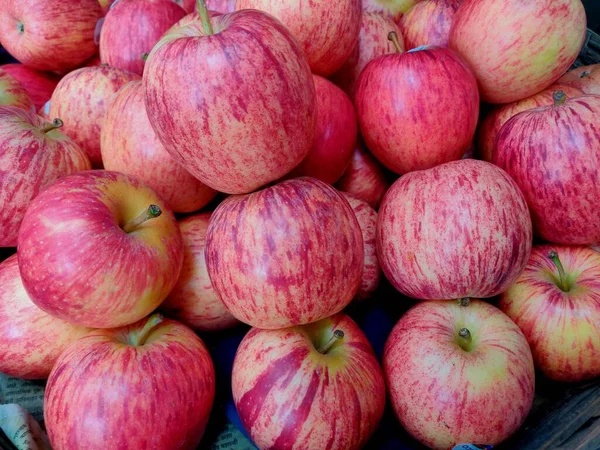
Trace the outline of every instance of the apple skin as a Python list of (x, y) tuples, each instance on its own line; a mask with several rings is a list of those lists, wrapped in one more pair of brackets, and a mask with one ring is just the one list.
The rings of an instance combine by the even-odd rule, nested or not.
[[(120, 0), (110, 11), (104, 20), (100, 40), (100, 55), (102, 63), (141, 75), (143, 74), (145, 63), (142, 54), (148, 54), (167, 30), (186, 15), (185, 9), (170, 0)], [(135, 32), (131, 32), (132, 28)]]
[(413, 6), (423, 0), (362, 0), (362, 10), (365, 12), (382, 14), (391, 17), (397, 22), (399, 21), (403, 14), (407, 13)]
[(355, 105), (361, 132), (367, 146), (376, 158), (389, 169), (399, 174), (430, 168), (446, 162), (460, 159), (471, 144), (475, 133), (479, 115), (479, 95), (475, 78), (468, 67), (457, 54), (447, 49), (435, 47), (409, 52), (386, 55), (370, 62), (360, 75), (355, 96)]
[(59, 0), (4, 0), (0, 9), (0, 41), (5, 49), (20, 62), (36, 70), (66, 72), (78, 67), (97, 52), (97, 48), (93, 38), (97, 22), (102, 16), (102, 10), (97, 0), (79, 0), (75, 2)]
[[(104, 171), (86, 171), (63, 177), (55, 182), (34, 199), (23, 220), (18, 240), (19, 265), (23, 283), (32, 301), (43, 310), (54, 316), (78, 325), (99, 328), (110, 328), (130, 324), (144, 317), (158, 307), (174, 286), (180, 273), (183, 259), (183, 241), (179, 227), (170, 209), (151, 189), (135, 179), (120, 173)], [(161, 207), (162, 215), (148, 221), (129, 233), (120, 228), (153, 205)]]
[(585, 66), (574, 69), (563, 75), (556, 84), (567, 85), (580, 90), (585, 94), (594, 95), (600, 95), (600, 64), (594, 64), (596, 65)]
[(200, 23), (193, 23), (167, 34), (153, 50), (147, 61), (144, 77), (145, 101), (148, 115), (157, 135), (171, 156), (197, 178), (215, 190), (231, 194), (249, 193), (287, 174), (306, 157), (312, 145), (316, 126), (316, 93), (308, 64), (296, 42), (281, 23), (263, 12), (251, 10), (212, 18), (212, 25), (217, 34), (206, 36)]
[(30, 68), (22, 64), (7, 64), (1, 66), (1, 70), (7, 73), (20, 82), (27, 92), (36, 110), (38, 110), (50, 99), (53, 91), (61, 78), (53, 73), (39, 71)]
[(102, 168), (101, 147), (101, 129), (111, 97), (122, 87), (130, 81), (141, 79), (139, 75), (108, 66), (99, 66), (82, 68), (71, 72), (61, 79), (54, 92), (50, 101), (49, 117), (60, 117), (64, 123), (63, 132), (73, 139), (88, 155), (94, 168)]
[[(232, 377), (233, 398), (243, 424), (259, 449), (281, 449), (310, 450), (314, 449), (349, 450), (362, 448), (377, 427), (383, 414), (385, 403), (385, 386), (381, 369), (369, 342), (357, 325), (346, 314), (338, 314), (313, 324), (278, 330), (251, 329), (238, 347), (233, 366)], [(325, 344), (337, 329), (343, 331), (344, 335), (325, 355), (316, 349)]]
[(453, 23), (456, 12), (460, 6), (461, 0), (427, 0), (419, 3), (409, 10), (400, 20), (400, 25), (404, 37), (404, 41), (406, 49), (411, 49), (422, 46), (429, 45), (434, 45), (447, 48), (449, 39), (450, 30)]
[(597, 200), (600, 196), (600, 131), (596, 125), (600, 109), (600, 96), (583, 96), (568, 100), (562, 105), (544, 107), (523, 112), (512, 118), (503, 126), (497, 136), (492, 157), (493, 163), (506, 170), (519, 186), (528, 203), (536, 235), (549, 242), (568, 245), (591, 245), (600, 242), (600, 211), (597, 207)]
[(84, 336), (91, 330), (76, 326), (46, 314), (31, 302), (23, 286), (19, 271), (16, 253), (0, 263), (0, 343), (0, 372), (13, 377), (28, 379), (46, 379), (59, 356), (70, 343)]
[(542, 0), (525, 3), (521, 0), (463, 0), (456, 16), (450, 35), (449, 47), (459, 52), (469, 64), (477, 77), (482, 99), (489, 103), (510, 103), (530, 96), (542, 91), (563, 75), (576, 59), (584, 43), (587, 31), (585, 10), (581, 0)]
[(511, 118), (521, 112), (544, 106), (549, 106), (553, 104), (553, 93), (557, 90), (561, 90), (570, 97), (577, 97), (583, 95), (583, 92), (576, 88), (566, 85), (554, 84), (547, 89), (528, 98), (504, 105), (498, 105), (480, 122), (477, 139), (478, 143), (477, 149), (477, 153), (480, 159), (491, 162), (495, 139), (503, 125)]
[(352, 208), (354, 212), (362, 232), (364, 251), (364, 262), (360, 286), (355, 296), (355, 300), (364, 300), (372, 297), (374, 293), (380, 285), (382, 272), (378, 259), (377, 252), (377, 241), (376, 234), (378, 213), (366, 202), (346, 193), (342, 193)]
[(403, 176), (389, 189), (380, 207), (377, 228), (378, 257), (383, 270), (387, 277), (400, 292), (415, 299), (453, 299), (467, 297), (492, 297), (508, 289), (523, 271), (530, 256), (532, 244), (532, 224), (525, 200), (517, 185), (506, 172), (489, 163), (471, 159), (464, 159)]
[(12, 106), (24, 109), (30, 111), (34, 111), (34, 104), (27, 91), (21, 83), (13, 76), (8, 72), (3, 69), (3, 66), (0, 66), (0, 106)]
[(381, 201), (391, 184), (385, 170), (377, 160), (369, 153), (364, 148), (363, 144), (358, 142), (355, 148), (349, 165), (346, 171), (336, 186), (340, 191), (348, 193), (366, 202), (372, 207), (377, 210)]
[(363, 12), (361, 16), (361, 27), (359, 33), (358, 42), (351, 55), (342, 66), (330, 79), (339, 86), (352, 98), (354, 97), (357, 82), (361, 72), (369, 62), (378, 57), (388, 54), (394, 53), (397, 51), (394, 45), (387, 37), (389, 32), (396, 31), (401, 46), (404, 50), (404, 43), (400, 28), (391, 18), (378, 13), (371, 13)]
[(230, 13), (235, 11), (236, 7), (237, 0), (206, 0), (205, 2), (209, 10), (218, 12), (223, 14)]
[(188, 328), (174, 321), (165, 320), (150, 331), (146, 342), (141, 345), (133, 345), (137, 335), (143, 334), (143, 327), (152, 317), (130, 326), (111, 330), (98, 330), (70, 345), (59, 358), (49, 377), (44, 400), (44, 421), (52, 447), (57, 450), (77, 449), (98, 450), (149, 449), (160, 450), (183, 449), (192, 450), (197, 448), (206, 427), (215, 396), (215, 375), (213, 363), (203, 342)]
[(309, 176), (331, 184), (336, 183), (342, 176), (350, 163), (356, 143), (358, 132), (357, 120), (353, 104), (346, 94), (338, 87), (330, 81), (317, 75), (313, 75), (317, 98), (317, 122), (315, 138), (311, 149), (307, 156), (288, 176), (295, 177)]
[[(509, 318), (494, 306), (478, 300), (471, 300), (469, 306), (463, 306), (451, 301), (432, 301), (419, 303), (406, 313), (395, 326), (385, 345), (383, 366), (392, 405), (403, 427), (420, 442), (432, 449), (450, 449), (461, 443), (476, 443), (496, 445), (517, 431), (530, 411), (533, 402), (535, 378), (532, 353), (522, 332)], [(464, 327), (471, 332), (472, 346), (468, 351), (461, 346), (459, 332)]]
[[(551, 379), (563, 382), (575, 382), (600, 377), (600, 254), (592, 249), (584, 247), (542, 245), (534, 248), (525, 271), (513, 286), (501, 296), (499, 306), (522, 330), (531, 347), (536, 367)], [(558, 271), (549, 255), (553, 251), (557, 252), (571, 286), (570, 292), (565, 292), (560, 288)]]
[[(195, 10), (196, 4), (196, 0), (170, 0), (174, 3), (178, 5), (184, 9), (187, 14), (191, 13)], [(102, 8), (103, 16), (107, 14), (112, 4), (116, 0), (98, 0)], [(207, 0), (206, 3), (208, 4), (212, 2), (211, 0)], [(221, 1), (217, 0), (215, 1)]]
[(168, 316), (178, 320), (192, 328), (201, 332), (222, 330), (236, 326), (240, 322), (231, 314), (215, 291), (210, 280), (206, 267), (205, 252), (205, 244), (211, 213), (207, 212), (187, 217), (179, 221), (184, 243), (184, 258), (182, 270), (176, 285), (161, 306), (161, 310)]
[(278, 19), (286, 26), (297, 41), (307, 58), (311, 69), (313, 73), (326, 77), (336, 72), (349, 57), (357, 44), (361, 20), (361, 0), (313, 0), (306, 2), (294, 0), (237, 0), (236, 10), (251, 9), (256, 9), (264, 11)]
[(102, 159), (105, 169), (125, 173), (145, 183), (164, 199), (174, 212), (187, 213), (199, 210), (213, 200), (217, 192), (203, 184), (189, 173), (170, 156), (156, 136), (146, 113), (142, 83), (140, 79), (129, 83), (121, 88), (115, 95), (109, 105), (102, 128), (101, 137)]
[(50, 124), (33, 112), (14, 107), (0, 106), (0, 247), (16, 247), (19, 229), (25, 213), (33, 199), (48, 185), (58, 178), (72, 173), (91, 169), (91, 165), (85, 153), (69, 138), (58, 130), (52, 130), (45, 133), (42, 128)]
[(214, 211), (207, 234), (205, 251), (206, 263), (212, 285), (226, 306), (237, 319), (252, 326), (268, 329), (299, 325), (317, 321), (341, 311), (353, 298), (360, 284), (364, 257), (362, 233), (352, 209), (342, 195), (331, 186), (312, 178), (295, 178), (251, 194), (226, 198)]

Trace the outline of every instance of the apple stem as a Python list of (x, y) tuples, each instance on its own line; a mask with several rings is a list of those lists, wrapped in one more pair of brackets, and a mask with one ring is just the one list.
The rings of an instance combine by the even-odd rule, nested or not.
[(45, 133), (62, 127), (63, 126), (63, 122), (60, 118), (56, 118), (50, 123), (48, 123), (42, 127), (42, 132)]
[(134, 334), (131, 340), (131, 345), (136, 346), (141, 346), (145, 344), (149, 336), (153, 329), (163, 321), (163, 316), (160, 314), (153, 314), (148, 320), (139, 333)]
[(137, 229), (140, 225), (149, 220), (155, 218), (159, 217), (162, 213), (161, 208), (157, 205), (151, 204), (148, 209), (143, 212), (134, 219), (126, 223), (122, 228), (124, 232), (129, 233)]
[(468, 307), (470, 304), (470, 299), (466, 297), (458, 299), (458, 305), (462, 307)]
[(397, 34), (395, 31), (392, 31), (388, 33), (388, 40), (392, 41), (396, 49), (399, 53), (402, 53), (403, 51), (401, 46), (400, 45)]
[(553, 250), (547, 255), (551, 259), (558, 271), (559, 276), (558, 285), (560, 289), (564, 292), (569, 292), (570, 288), (564, 268), (560, 260), (557, 252)]
[(326, 354), (332, 347), (335, 343), (344, 338), (344, 333), (342, 330), (336, 329), (326, 344), (317, 349), (319, 353)]
[(208, 35), (213, 35), (214, 33), (210, 19), (210, 15), (206, 6), (205, 0), (197, 0), (197, 5), (198, 13), (201, 19), (201, 21), (204, 31)]
[(471, 343), (472, 343), (472, 336), (470, 332), (467, 328), (464, 328), (460, 329), (458, 334), (461, 339), (460, 347), (464, 349), (462, 350), (469, 351)]
[(24, 25), (21, 21), (17, 22), (17, 29), (19, 33), (23, 33), (24, 31)]
[(556, 107), (564, 104), (567, 99), (566, 95), (563, 91), (559, 90), (560, 91), (555, 91), (553, 94), (554, 106)]
[(148, 53), (142, 53), (141, 58), (144, 62), (145, 61), (148, 59), (149, 55)]

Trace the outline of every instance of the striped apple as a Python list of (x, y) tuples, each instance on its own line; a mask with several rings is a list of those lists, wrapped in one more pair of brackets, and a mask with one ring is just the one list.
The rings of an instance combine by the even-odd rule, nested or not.
[(237, 0), (206, 0), (206, 5), (209, 10), (218, 12), (224, 14), (234, 12), (236, 6)]
[(60, 79), (58, 75), (48, 72), (43, 72), (32, 69), (22, 64), (6, 64), (1, 66), (0, 73), (4, 71), (20, 82), (27, 92), (32, 101), (36, 111), (43, 107), (45, 103), (49, 100)]
[(530, 344), (536, 366), (540, 370), (550, 379), (565, 382), (573, 382), (600, 377), (600, 254), (591, 248), (549, 245), (542, 245), (534, 248), (526, 269), (513, 286), (502, 295), (499, 306), (522, 330)]
[(416, 4), (423, 0), (362, 0), (362, 10), (365, 12), (381, 14), (392, 18), (398, 22), (404, 13), (405, 14)]
[(600, 64), (594, 64), (594, 65), (579, 67), (570, 71), (558, 80), (557, 84), (566, 85), (581, 90), (583, 93), (591, 95), (600, 95)]
[(312, 324), (279, 330), (251, 329), (240, 344), (235, 357), (232, 374), (233, 398), (242, 423), (260, 449), (282, 450), (286, 449), (305, 450), (323, 449), (334, 450), (353, 450), (363, 448), (379, 423), (385, 406), (385, 387), (381, 369), (367, 338), (353, 321), (343, 313)]
[(3, 69), (3, 66), (0, 66), (0, 106), (12, 106), (21, 108), (30, 111), (34, 111), (34, 104), (27, 91), (21, 83), (7, 71)]
[(426, 0), (420, 2), (412, 8), (401, 18), (400, 22), (405, 44), (407, 50), (426, 45), (435, 45), (447, 48), (449, 39), (450, 30), (454, 20), (455, 15), (460, 5), (461, 0)]
[(314, 322), (341, 311), (353, 298), (360, 284), (364, 255), (361, 230), (351, 207), (341, 194), (331, 186), (312, 178), (296, 178), (248, 195), (229, 197), (220, 204), (214, 212), (207, 232), (205, 254), (207, 267), (212, 285), (232, 314), (241, 321), (256, 327), (272, 329)]
[(524, 269), (530, 256), (532, 244), (532, 225), (526, 202), (517, 185), (506, 172), (489, 163), (471, 159), (464, 159), (439, 166), (429, 170), (410, 173), (397, 180), (385, 196), (379, 211), (377, 231), (379, 261), (386, 276), (400, 292), (417, 299), (452, 299), (466, 297), (492, 297), (505, 291), (513, 284)]

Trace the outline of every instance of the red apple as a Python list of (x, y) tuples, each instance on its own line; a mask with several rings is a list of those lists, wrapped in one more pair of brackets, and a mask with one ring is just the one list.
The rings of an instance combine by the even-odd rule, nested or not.
[(53, 91), (61, 78), (53, 73), (39, 71), (30, 68), (22, 64), (7, 64), (0, 67), (0, 72), (2, 70), (18, 80), (27, 92), (36, 110), (42, 108), (46, 102), (50, 99)]
[(251, 10), (206, 19), (204, 24), (196, 22), (170, 32), (155, 47), (147, 61), (144, 77), (145, 101), (149, 117), (156, 133), (168, 152), (193, 175), (207, 185), (221, 192), (238, 194), (250, 192), (287, 174), (305, 158), (312, 146), (316, 121), (316, 94), (309, 67), (298, 45), (281, 23), (263, 12)]
[(331, 79), (347, 93), (352, 99), (354, 97), (357, 81), (363, 69), (369, 62), (378, 57), (388, 54), (393, 53), (397, 51), (394, 45), (387, 37), (389, 32), (393, 30), (397, 34), (401, 48), (404, 49), (404, 43), (399, 26), (394, 22), (392, 18), (376, 13), (371, 13), (363, 12), (361, 16), (361, 26), (359, 34), (358, 42), (351, 55)]
[(375, 209), (378, 209), (380, 203), (385, 193), (391, 185), (384, 168), (380, 164), (373, 156), (364, 149), (360, 141), (356, 146), (350, 163), (345, 173), (336, 186), (341, 191), (346, 192), (366, 202)]
[(47, 378), (55, 362), (64, 349), (72, 342), (87, 334), (91, 330), (75, 326), (46, 314), (31, 302), (23, 286), (19, 272), (18, 262), (16, 254), (3, 261), (0, 266), (0, 372), (10, 376), (28, 379), (42, 379)]
[(377, 212), (366, 202), (346, 193), (342, 193), (352, 208), (359, 224), (363, 236), (364, 256), (364, 262), (360, 286), (355, 296), (355, 299), (362, 300), (370, 298), (379, 286), (381, 279), (381, 268), (378, 261), (376, 240), (377, 216)]
[(317, 98), (317, 122), (316, 133), (313, 145), (308, 155), (289, 175), (295, 177), (306, 176), (316, 178), (327, 183), (333, 184), (339, 180), (349, 165), (356, 143), (358, 130), (354, 106), (346, 94), (338, 87), (328, 80), (317, 75), (313, 75)]
[(100, 53), (101, 61), (111, 66), (142, 75), (144, 70), (145, 60), (143, 55), (148, 54), (167, 30), (186, 15), (184, 9), (170, 0), (121, 0), (111, 8), (104, 21), (100, 39)]
[(309, 1), (287, 0), (237, 0), (236, 10), (251, 9), (256, 9), (264, 11), (277, 18), (287, 27), (298, 42), (307, 57), (312, 72), (326, 77), (336, 72), (352, 53), (357, 43), (361, 20), (361, 0), (313, 0)]
[(97, 0), (66, 1), (62, 0), (4, 0), (0, 9), (0, 41), (5, 49), (21, 63), (38, 70), (66, 72), (79, 66), (96, 53), (97, 48), (93, 38), (97, 22), (102, 16), (102, 10)]
[(111, 98), (122, 86), (131, 81), (141, 79), (138, 75), (115, 68), (106, 66), (80, 68), (68, 74), (58, 84), (52, 96), (50, 103), (49, 117), (60, 117), (64, 123), (63, 132), (73, 139), (88, 155), (94, 167), (102, 168), (101, 147), (101, 127)]
[(179, 222), (184, 242), (184, 257), (182, 271), (177, 283), (167, 298), (161, 306), (161, 310), (167, 315), (181, 321), (192, 328), (201, 331), (214, 331), (229, 328), (239, 323), (231, 314), (213, 288), (207, 271), (205, 257), (205, 241), (211, 215), (209, 212), (187, 217)]
[(49, 184), (58, 178), (76, 172), (90, 169), (91, 165), (85, 153), (69, 138), (58, 130), (62, 124), (59, 119), (52, 123), (47, 122), (33, 112), (14, 107), (0, 106), (0, 247), (16, 247), (19, 229), (25, 213), (33, 199)]
[(24, 86), (14, 77), (11, 75), (0, 66), (0, 106), (12, 106), (24, 109), (30, 111), (34, 110), (33, 102)]
[(412, 8), (401, 18), (400, 23), (406, 48), (411, 49), (427, 45), (435, 45), (447, 48), (450, 31), (456, 12), (462, 0), (426, 0), (419, 3)]
[[(170, 0), (175, 3), (184, 9), (186, 13), (191, 13), (194, 11), (196, 4), (196, 0)], [(103, 14), (106, 15), (110, 9), (112, 4), (122, 0), (98, 0), (103, 10)], [(206, 4), (211, 3), (211, 0), (208, 0)], [(216, 1), (222, 1), (220, 0), (213, 0)]]
[[(388, 169), (400, 174), (430, 168), (446, 162), (460, 159), (471, 144), (475, 133), (479, 114), (479, 96), (475, 78), (466, 64), (451, 50), (435, 47), (431, 47), (404, 53), (397, 53), (380, 57), (367, 65), (359, 78), (355, 96), (355, 104), (361, 132), (368, 148)], [(391, 38), (396, 36), (390, 32)]]
[(532, 224), (525, 200), (516, 183), (502, 170), (489, 163), (471, 159), (464, 159), (439, 166), (429, 170), (416, 172), (404, 176), (394, 183), (385, 196), (379, 211), (377, 231), (379, 261), (386, 276), (400, 292), (417, 299), (452, 299), (466, 297), (492, 297), (505, 291), (513, 284), (524, 269), (530, 256), (532, 243)]
[(175, 448), (190, 450), (197, 448), (207, 424), (215, 395), (215, 374), (213, 364), (205, 345), (190, 329), (174, 321), (165, 320), (160, 324), (160, 316), (156, 315), (130, 326), (112, 330), (99, 330), (71, 344), (60, 357), (50, 375), (46, 388), (44, 402), (44, 421), (51, 443), (54, 449), (116, 450), (135, 449), (171, 450)]
[(164, 199), (173, 211), (184, 213), (197, 211), (208, 204), (218, 194), (214, 190), (203, 184), (172, 159), (155, 135), (147, 115), (144, 102), (144, 95), (141, 81), (132, 81), (119, 90), (110, 103), (102, 126), (101, 139), (102, 160), (106, 169), (128, 174), (145, 183)]
[(448, 301), (435, 301), (419, 303), (406, 313), (395, 326), (386, 343), (383, 360), (384, 372), (393, 407), (403, 427), (420, 442), (432, 449), (450, 449), (460, 444), (473, 443), (497, 445), (517, 431), (530, 411), (534, 396), (534, 368), (531, 350), (521, 330), (504, 314), (494, 306), (478, 300), (464, 300), (459, 303)]
[(236, 4), (238, 0), (206, 0), (206, 5), (209, 10), (218, 12), (224, 14), (234, 12), (236, 8)]
[(183, 241), (177, 222), (165, 203), (152, 190), (135, 179), (120, 173), (104, 171), (87, 171), (67, 176), (58, 180), (36, 197), (27, 211), (22, 223), (18, 241), (19, 264), (24, 286), (33, 302), (47, 313), (79, 325), (101, 328), (110, 328), (130, 324), (144, 317), (158, 307), (174, 286), (181, 270), (183, 258)]
[(566, 85), (555, 84), (543, 91), (528, 98), (504, 105), (500, 105), (491, 110), (484, 120), (480, 124), (478, 134), (478, 156), (485, 161), (491, 162), (494, 142), (498, 133), (504, 124), (511, 118), (521, 112), (544, 106), (551, 106), (554, 102), (553, 95), (556, 90), (561, 90), (571, 97), (577, 97), (583, 95), (580, 90)]
[(315, 322), (340, 311), (352, 300), (360, 284), (364, 255), (361, 230), (350, 205), (333, 187), (313, 178), (296, 178), (248, 195), (229, 197), (220, 204), (214, 212), (207, 232), (205, 253), (207, 269), (214, 289), (234, 316), (241, 321), (256, 327), (272, 329)]
[(591, 245), (600, 242), (600, 211), (597, 207), (597, 200), (600, 196), (600, 130), (597, 126), (600, 109), (600, 96), (584, 96), (569, 100), (563, 91), (556, 91), (554, 105), (523, 112), (512, 118), (502, 127), (497, 136), (492, 157), (493, 162), (508, 172), (518, 185), (525, 196), (532, 216), (534, 230), (538, 236), (547, 241), (560, 244), (574, 244)]
[(577, 58), (586, 37), (586, 14), (581, 0), (542, 0), (527, 2), (520, 0), (463, 0), (455, 18), (450, 37), (450, 47), (460, 53), (470, 65), (477, 78), (482, 99), (490, 103), (509, 103), (534, 95), (549, 86), (561, 76)]
[(362, 0), (362, 11), (370, 13), (379, 13), (393, 18), (396, 22), (416, 4), (423, 0)]
[(600, 95), (600, 69), (600, 64), (580, 67), (572, 70), (559, 79), (557, 83), (563, 85), (567, 85), (582, 91), (583, 93), (593, 95)]
[(313, 324), (278, 330), (262, 330), (254, 328), (245, 336), (236, 353), (232, 375), (233, 398), (243, 424), (259, 448), (277, 450), (289, 449), (302, 450), (324, 449), (337, 450), (351, 450), (363, 448), (378, 425), (383, 414), (385, 403), (385, 387), (381, 369), (369, 342), (357, 325), (347, 315), (339, 314)]
[(600, 377), (600, 255), (591, 248), (543, 245), (534, 248), (528, 264), (524, 272), (514, 285), (502, 295), (499, 307), (521, 328), (531, 347), (536, 367), (551, 379), (566, 382), (573, 382)]

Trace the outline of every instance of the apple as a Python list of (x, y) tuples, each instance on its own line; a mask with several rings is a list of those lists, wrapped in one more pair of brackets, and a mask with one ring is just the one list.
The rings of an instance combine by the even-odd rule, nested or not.
[(224, 14), (234, 12), (236, 8), (236, 4), (238, 0), (206, 0), (206, 5), (209, 10), (218, 12)]
[(360, 286), (354, 298), (360, 300), (370, 299), (379, 286), (381, 279), (381, 269), (377, 255), (376, 235), (377, 221), (377, 212), (366, 202), (346, 193), (342, 193), (352, 208), (354, 212), (362, 233), (364, 250), (364, 262)]
[[(194, 11), (196, 4), (196, 0), (170, 0), (174, 3), (178, 5), (184, 9), (186, 13), (191, 13)], [(98, 0), (103, 10), (103, 14), (106, 15), (111, 8), (112, 4), (122, 0)], [(208, 3), (212, 2), (210, 0), (206, 2)], [(219, 0), (213, 0), (216, 1), (221, 1)]]
[(365, 12), (382, 14), (391, 17), (398, 22), (402, 15), (406, 13), (416, 4), (423, 0), (362, 0), (362, 10)]
[(387, 37), (390, 31), (396, 32), (401, 49), (404, 49), (404, 43), (399, 26), (389, 17), (376, 13), (371, 13), (363, 12), (361, 16), (361, 26), (358, 39), (358, 42), (351, 55), (336, 73), (330, 78), (352, 98), (354, 97), (357, 81), (363, 69), (371, 60), (384, 55), (396, 52), (395, 46)]
[(348, 193), (368, 203), (372, 208), (377, 209), (385, 193), (391, 185), (385, 170), (377, 160), (369, 153), (364, 148), (362, 143), (358, 142), (356, 146), (350, 163), (346, 171), (336, 186), (340, 191)]
[(550, 106), (554, 104), (553, 94), (557, 90), (561, 90), (566, 93), (569, 97), (577, 97), (583, 95), (583, 92), (576, 88), (565, 85), (554, 84), (547, 89), (528, 98), (504, 105), (499, 105), (492, 109), (480, 124), (478, 134), (478, 156), (485, 161), (491, 162), (495, 139), (503, 125), (511, 118), (521, 112), (544, 106)]
[(493, 163), (504, 169), (516, 182), (526, 198), (532, 217), (534, 230), (538, 236), (547, 241), (559, 244), (571, 244), (590, 245), (600, 242), (600, 212), (596, 204), (600, 194), (600, 131), (596, 125), (600, 107), (600, 96), (584, 96), (570, 100), (563, 91), (555, 91), (553, 105), (523, 112), (509, 120), (501, 129), (496, 138), (492, 158)]
[(143, 74), (145, 62), (144, 55), (148, 54), (167, 30), (186, 15), (185, 9), (170, 0), (121, 0), (111, 8), (104, 21), (100, 38), (100, 55), (102, 63), (141, 75)]
[(140, 79), (139, 75), (105, 65), (101, 66), (82, 68), (71, 72), (61, 79), (52, 95), (50, 102), (49, 117), (60, 117), (64, 123), (63, 132), (73, 139), (87, 154), (95, 168), (102, 168), (101, 147), (101, 128), (110, 99), (122, 86), (131, 81)]
[(584, 43), (587, 31), (585, 10), (581, 0), (541, 0), (525, 3), (521, 0), (463, 0), (456, 16), (450, 35), (449, 45), (469, 63), (477, 78), (482, 99), (490, 103), (509, 103), (528, 97), (542, 91), (563, 75), (576, 59)]
[(346, 94), (338, 87), (330, 81), (317, 75), (313, 75), (317, 98), (317, 122), (316, 133), (312, 148), (307, 156), (288, 176), (297, 177), (306, 176), (316, 178), (332, 185), (341, 178), (350, 163), (356, 143), (358, 132), (356, 116), (353, 104)]
[(34, 303), (49, 314), (78, 325), (99, 328), (111, 328), (130, 324), (144, 317), (158, 307), (174, 286), (179, 276), (183, 260), (183, 240), (175, 217), (163, 200), (151, 189), (134, 178), (116, 172), (102, 171), (86, 171), (60, 178), (36, 197), (25, 214), (18, 237), (18, 251), (20, 271), (26, 291)]
[(535, 379), (532, 354), (524, 334), (508, 317), (495, 307), (482, 301), (464, 299), (459, 302), (447, 301), (432, 301), (419, 303), (402, 316), (392, 331), (385, 345), (383, 367), (392, 405), (403, 427), (417, 440), (432, 449), (450, 449), (460, 444), (473, 443), (497, 445), (517, 431), (530, 411), (533, 402)]
[[(469, 68), (455, 52), (444, 48), (427, 47), (402, 54), (400, 46), (397, 53), (380, 57), (370, 62), (360, 75), (355, 93), (355, 105), (361, 132), (367, 146), (377, 159), (389, 169), (399, 174), (431, 168), (443, 163), (460, 159), (471, 144), (475, 133), (479, 114), (479, 97), (476, 80)], [(389, 39), (396, 40), (397, 36), (392, 32)]]
[(146, 112), (141, 79), (131, 82), (124, 86), (117, 92), (108, 106), (101, 134), (101, 148), (102, 160), (106, 169), (130, 175), (145, 183), (164, 199), (174, 212), (185, 213), (197, 211), (207, 205), (216, 196), (217, 192), (203, 184), (172, 159), (154, 133)]
[(59, 0), (4, 0), (0, 9), (0, 41), (5, 49), (17, 60), (33, 69), (48, 71), (68, 71), (78, 67), (97, 52), (97, 48), (94, 39), (96, 24), (102, 16), (102, 10), (97, 0), (79, 0), (75, 2)]
[(0, 264), (0, 372), (15, 377), (27, 379), (43, 379), (47, 378), (55, 362), (64, 349), (72, 342), (87, 334), (91, 330), (76, 326), (46, 314), (31, 302), (23, 286), (19, 272), (17, 254), (11, 256)]
[(33, 111), (34, 107), (33, 102), (27, 91), (19, 81), (0, 66), (0, 106), (12, 106), (21, 108), (26, 110)]
[(551, 379), (563, 382), (574, 382), (600, 377), (600, 254), (588, 247), (541, 245), (534, 248), (525, 271), (513, 286), (502, 295), (499, 306), (522, 330), (530, 345), (536, 367)]
[(148, 59), (144, 74), (145, 103), (150, 121), (158, 137), (172, 157), (203, 183), (218, 191), (233, 194), (249, 193), (287, 174), (306, 157), (313, 143), (316, 121), (316, 94), (309, 67), (298, 45), (281, 23), (263, 12), (252, 10), (238, 12), (209, 19), (207, 10), (203, 9), (201, 22), (193, 22), (182, 28), (171, 29), (154, 48)]
[(465, 297), (492, 297), (506, 291), (522, 273), (530, 256), (532, 244), (532, 224), (525, 200), (517, 185), (506, 172), (487, 162), (470, 159), (464, 159), (438, 166), (432, 169), (410, 173), (397, 180), (388, 191), (380, 207), (377, 228), (377, 245), (379, 261), (385, 274), (398, 291), (415, 299), (453, 299)]
[(460, 6), (461, 0), (426, 0), (419, 3), (412, 8), (401, 18), (400, 22), (405, 44), (407, 49), (411, 49), (426, 45), (435, 45), (447, 48), (450, 31), (456, 12)]
[(179, 223), (184, 243), (184, 257), (182, 271), (177, 283), (165, 301), (161, 304), (161, 310), (168, 316), (178, 320), (198, 331), (214, 331), (226, 329), (234, 326), (239, 323), (228, 310), (214, 289), (211, 282), (207, 271), (205, 257), (205, 241), (211, 215), (209, 211), (184, 218)]
[(563, 85), (567, 85), (580, 90), (585, 94), (596, 95), (600, 95), (600, 72), (598, 69), (600, 68), (600, 64), (580, 67), (572, 70), (560, 78), (557, 83)]
[(360, 284), (364, 258), (363, 241), (359, 224), (349, 204), (336, 189), (318, 180), (306, 177), (285, 181), (251, 194), (229, 197), (218, 206), (212, 215), (206, 238), (205, 256), (208, 273), (213, 286), (225, 305), (237, 319), (252, 326), (269, 329), (300, 325), (320, 320), (340, 311), (352, 300)]
[(44, 421), (52, 447), (56, 449), (114, 450), (128, 448), (161, 450), (182, 449), (192, 450), (197, 448), (206, 427), (215, 396), (215, 372), (211, 358), (203, 342), (188, 328), (174, 321), (162, 319), (161, 315), (154, 315), (129, 326), (111, 330), (98, 330), (70, 345), (59, 358), (49, 377), (44, 397)]
[(93, 57), (85, 63), (82, 67), (94, 67), (102, 65), (102, 63), (99, 55), (96, 55)]
[(278, 19), (286, 26), (297, 41), (307, 58), (311, 69), (313, 73), (326, 77), (335, 73), (350, 56), (357, 44), (361, 21), (361, 0), (313, 0), (309, 1), (287, 0), (238, 0), (236, 4), (236, 10), (251, 9), (256, 9), (264, 11)]
[(16, 247), (19, 229), (25, 213), (33, 199), (49, 184), (58, 178), (72, 173), (91, 169), (91, 165), (85, 153), (69, 138), (58, 130), (62, 124), (59, 118), (50, 123), (30, 111), (14, 107), (0, 106), (0, 247)]
[(346, 314), (339, 314), (312, 324), (277, 330), (251, 329), (242, 341), (235, 356), (232, 373), (232, 387), (234, 403), (244, 426), (259, 449), (281, 450), (285, 449), (308, 450), (318, 449), (351, 450), (363, 448), (381, 420), (385, 404), (385, 386), (381, 368), (366, 337), (356, 324)]
[(61, 78), (53, 73), (39, 71), (30, 68), (22, 64), (6, 64), (1, 66), (0, 71), (7, 73), (18, 81), (27, 92), (36, 110), (42, 108), (46, 102), (50, 99), (53, 91)]

